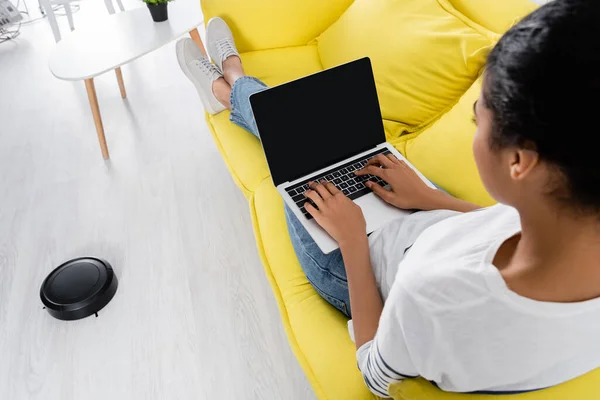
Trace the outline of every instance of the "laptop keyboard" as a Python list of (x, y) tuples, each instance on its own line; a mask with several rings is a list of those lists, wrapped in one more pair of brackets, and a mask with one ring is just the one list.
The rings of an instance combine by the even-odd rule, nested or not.
[(309, 189), (308, 184), (309, 181), (318, 181), (325, 180), (332, 183), (349, 198), (353, 200), (361, 197), (371, 192), (371, 190), (363, 184), (369, 180), (378, 184), (383, 187), (387, 184), (379, 178), (371, 175), (356, 176), (354, 172), (364, 167), (370, 159), (379, 154), (392, 154), (388, 149), (380, 149), (361, 158), (352, 161), (302, 182), (296, 184), (285, 189), (300, 210), (307, 219), (314, 218), (306, 211), (304, 204), (309, 200), (303, 195)]

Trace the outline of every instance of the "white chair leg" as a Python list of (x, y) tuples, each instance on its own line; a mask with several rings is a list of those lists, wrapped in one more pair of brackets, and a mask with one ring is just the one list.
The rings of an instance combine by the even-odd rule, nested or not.
[(40, 0), (40, 3), (45, 12), (49, 22), (56, 42), (58, 43), (61, 39), (60, 31), (57, 22), (56, 18), (49, 0)]
[(119, 7), (121, 11), (124, 11), (124, 7), (121, 0), (116, 0)]
[(69, 26), (71, 31), (74, 31), (75, 27), (74, 28), (74, 23), (72, 11), (71, 7), (69, 2), (65, 2), (63, 5), (68, 20)]
[(25, 7), (26, 11), (24, 12), (28, 15), (26, 16), (30, 16), (30, 14), (27, 4), (28, 3), (24, 1), (23, 3)]
[(112, 0), (104, 0), (105, 4), (106, 7), (110, 15), (115, 13), (114, 5), (113, 7)]

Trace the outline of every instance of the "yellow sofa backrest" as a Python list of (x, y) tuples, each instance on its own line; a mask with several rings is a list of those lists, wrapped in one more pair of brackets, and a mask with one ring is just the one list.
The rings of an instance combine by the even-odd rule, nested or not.
[(494, 43), (488, 31), (457, 16), (458, 12), (445, 0), (356, 0), (345, 13), (318, 38), (318, 49), (323, 67), (328, 68), (367, 56), (371, 59), (383, 118), (410, 126), (409, 130), (416, 130), (436, 119), (450, 107), (471, 85), (483, 68), (487, 55)]
[(534, 10), (538, 6), (528, 0), (448, 0), (460, 13), (464, 15), (470, 20), (480, 25), (497, 34), (502, 34), (523, 17)]
[(348, 7), (354, 1), (350, 0), (200, 0), (205, 22), (215, 16), (222, 17), (230, 26), (233, 32), (238, 50), (244, 52), (292, 46), (305, 45), (320, 34), (335, 21)]

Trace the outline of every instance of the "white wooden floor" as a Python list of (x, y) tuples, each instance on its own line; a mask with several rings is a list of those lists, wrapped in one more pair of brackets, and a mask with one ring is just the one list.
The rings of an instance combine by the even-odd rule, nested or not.
[[(54, 43), (48, 21), (41, 21), (22, 28), (22, 36), (15, 42), (0, 44), (0, 399), (86, 400), (103, 399), (311, 399), (315, 397), (287, 343), (276, 306), (256, 251), (247, 202), (236, 188), (210, 136), (197, 95), (178, 68), (173, 43), (122, 68), (129, 99), (121, 100), (114, 73), (97, 78), (96, 85), (111, 156), (109, 163), (102, 160), (83, 83), (70, 83), (54, 79), (47, 67), (47, 60)], [(69, 323), (53, 319), (43, 310), (39, 295), (40, 283), (53, 268), (69, 258), (86, 255), (103, 257), (111, 262), (119, 279), (119, 289), (113, 301), (95, 317)], [(101, 0), (84, 0), (75, 18), (75, 27), (105, 10)], [(144, 6), (137, 0), (124, 1), (129, 8)]]

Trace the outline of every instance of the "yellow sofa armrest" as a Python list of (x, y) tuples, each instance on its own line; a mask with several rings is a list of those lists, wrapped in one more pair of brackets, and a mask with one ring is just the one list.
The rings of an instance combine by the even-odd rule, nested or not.
[(340, 17), (354, 0), (239, 0), (202, 0), (201, 5), (205, 22), (216, 15), (222, 18), (230, 25), (233, 32), (238, 50), (244, 52), (301, 45), (305, 45), (318, 36), (328, 27)]

